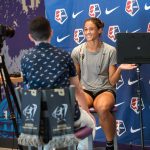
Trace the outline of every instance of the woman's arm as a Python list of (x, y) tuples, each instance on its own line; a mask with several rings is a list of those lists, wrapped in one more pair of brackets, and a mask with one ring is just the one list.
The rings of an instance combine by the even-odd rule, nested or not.
[(75, 64), (75, 69), (76, 67), (77, 74), (79, 78), (80, 81), (81, 75), (80, 65), (79, 64)]
[(118, 81), (120, 79), (121, 71), (124, 70), (129, 70), (137, 68), (136, 64), (121, 64), (120, 66), (116, 67), (115, 65), (111, 65), (109, 68), (109, 81), (112, 86), (116, 86), (115, 85)]

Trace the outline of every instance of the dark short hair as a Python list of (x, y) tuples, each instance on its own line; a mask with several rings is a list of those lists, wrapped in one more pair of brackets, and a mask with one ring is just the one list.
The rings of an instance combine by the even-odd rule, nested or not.
[(84, 21), (84, 25), (85, 27), (85, 23), (88, 21), (90, 21), (94, 23), (98, 29), (103, 28), (104, 28), (104, 22), (102, 22), (99, 18), (93, 17), (87, 19)]
[(50, 35), (51, 29), (50, 23), (45, 17), (39, 16), (35, 18), (30, 22), (29, 27), (29, 32), (34, 40), (39, 41), (43, 41), (48, 39)]

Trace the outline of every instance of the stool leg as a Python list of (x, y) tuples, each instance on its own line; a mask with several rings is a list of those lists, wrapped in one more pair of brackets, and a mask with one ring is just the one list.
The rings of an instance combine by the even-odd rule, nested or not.
[[(118, 150), (118, 149), (117, 136), (117, 134), (115, 134), (114, 141), (114, 150)], [(115, 116), (115, 112), (113, 112), (114, 117)]]
[(88, 146), (89, 150), (93, 150), (93, 136), (91, 135), (89, 136), (88, 137)]
[(67, 150), (77, 150), (77, 145), (73, 144), (75, 145), (68, 146)]
[(86, 138), (80, 141), (77, 147), (77, 150), (85, 150), (83, 149), (89, 150), (93, 150), (93, 138), (92, 134), (90, 135)]
[(114, 150), (118, 150), (117, 137), (117, 135), (115, 135), (114, 140)]
[(28, 150), (32, 150), (31, 146), (28, 146)]
[(74, 148), (70, 150), (77, 150), (77, 145), (74, 144), (73, 147)]

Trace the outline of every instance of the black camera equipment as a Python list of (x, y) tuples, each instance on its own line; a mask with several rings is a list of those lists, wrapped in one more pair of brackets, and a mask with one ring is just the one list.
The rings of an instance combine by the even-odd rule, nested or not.
[(0, 37), (13, 37), (15, 33), (15, 30), (12, 28), (11, 27), (0, 24)]
[[(10, 37), (10, 38), (14, 36), (15, 32), (16, 31), (12, 28), (11, 27), (0, 24), (0, 51), (3, 46), (3, 42), (5, 39), (5, 37)], [(1, 54), (1, 50), (0, 52)]]
[[(21, 118), (21, 112), (17, 99), (14, 89), (13, 85), (11, 81), (5, 64), (4, 57), (4, 56), (0, 54), (0, 73), (2, 81), (2, 85), (3, 85), (6, 97), (7, 100), (10, 113), (10, 119), (12, 120), (15, 132), (16, 137), (18, 138), (19, 136), (19, 132), (17, 123), (16, 118), (14, 111), (14, 110), (11, 99), (13, 99), (15, 105), (17, 109), (19, 115)], [(5, 37), (13, 37), (15, 33), (14, 29), (10, 28), (12, 27), (5, 26), (0, 24), (0, 52), (1, 54), (1, 49), (3, 46), (3, 42), (5, 39)], [(19, 149), (23, 150), (22, 146), (18, 145)]]
[(139, 105), (138, 104), (139, 114), (140, 123), (141, 135), (141, 149), (144, 150), (144, 139), (143, 122), (142, 104), (141, 86), (140, 79), (141, 79), (140, 70), (140, 66), (143, 64), (150, 64), (150, 43), (149, 45), (150, 39), (150, 33), (118, 33), (116, 37), (117, 37), (117, 60), (118, 64), (125, 63), (132, 63), (137, 64), (137, 66), (136, 70), (138, 83), (137, 88), (137, 93)]

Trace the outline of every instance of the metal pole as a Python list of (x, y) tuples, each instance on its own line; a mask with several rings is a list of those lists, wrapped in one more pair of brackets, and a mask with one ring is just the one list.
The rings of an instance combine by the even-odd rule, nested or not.
[(136, 71), (137, 71), (138, 84), (137, 89), (138, 100), (139, 104), (138, 109), (139, 107), (139, 116), (140, 114), (139, 118), (140, 116), (140, 121), (141, 135), (141, 149), (144, 150), (144, 139), (143, 124), (143, 120), (142, 109), (141, 94), (140, 78), (140, 66), (138, 63)]

